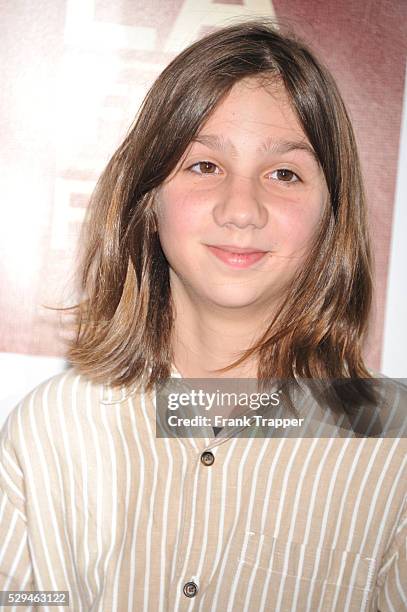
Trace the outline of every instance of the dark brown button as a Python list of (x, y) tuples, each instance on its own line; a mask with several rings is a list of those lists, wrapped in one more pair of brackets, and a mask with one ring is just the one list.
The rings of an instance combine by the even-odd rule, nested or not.
[(198, 589), (197, 585), (193, 582), (188, 582), (183, 586), (183, 591), (186, 596), (190, 598), (194, 597), (197, 593)]
[(213, 464), (214, 462), (214, 456), (211, 451), (206, 451), (202, 453), (201, 457), (201, 461), (205, 466), (209, 466)]

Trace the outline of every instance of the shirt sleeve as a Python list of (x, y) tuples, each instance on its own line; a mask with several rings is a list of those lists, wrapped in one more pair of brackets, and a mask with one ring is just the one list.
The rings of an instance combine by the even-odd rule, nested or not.
[(0, 590), (34, 590), (33, 571), (28, 542), (27, 520), (25, 512), (24, 479), (23, 474), (19, 466), (18, 459), (7, 433), (7, 420), (0, 434)]
[(378, 575), (378, 583), (379, 589), (378, 593), (377, 608), (380, 612), (398, 612), (403, 610), (407, 610), (407, 512), (405, 512), (398, 526), (391, 544), (385, 556)]

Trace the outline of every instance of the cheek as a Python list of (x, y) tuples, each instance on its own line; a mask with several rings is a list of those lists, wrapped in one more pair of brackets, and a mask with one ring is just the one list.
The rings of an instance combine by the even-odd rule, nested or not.
[(283, 213), (279, 216), (278, 231), (278, 235), (276, 236), (277, 242), (283, 250), (291, 252), (304, 251), (309, 247), (317, 232), (324, 208), (322, 203), (319, 201), (314, 203), (308, 202), (307, 205), (299, 205), (286, 208)]
[(205, 218), (205, 211), (202, 199), (192, 192), (187, 193), (182, 189), (178, 189), (174, 186), (168, 186), (160, 195), (156, 208), (158, 223), (159, 234), (171, 236), (173, 240), (179, 240), (180, 236), (186, 237), (202, 228)]

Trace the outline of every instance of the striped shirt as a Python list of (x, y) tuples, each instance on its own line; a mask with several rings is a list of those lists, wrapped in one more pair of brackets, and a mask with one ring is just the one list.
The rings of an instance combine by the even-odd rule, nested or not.
[(406, 440), (402, 438), (244, 438), (236, 435), (201, 438), (156, 438), (154, 393), (128, 393), (91, 382), (71, 369), (39, 385), (10, 414), (0, 435), (0, 590), (69, 590), (71, 611), (189, 611), (204, 612), (269, 611), (348, 612), (407, 610), (407, 573)]

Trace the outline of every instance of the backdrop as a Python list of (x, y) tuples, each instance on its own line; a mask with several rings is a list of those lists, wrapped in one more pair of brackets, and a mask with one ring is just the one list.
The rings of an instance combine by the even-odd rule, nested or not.
[[(186, 44), (216, 27), (246, 16), (274, 16), (286, 23), (305, 40), (332, 71), (345, 98), (355, 128), (365, 176), (375, 256), (375, 304), (366, 354), (369, 365), (376, 370), (383, 369), (382, 354), (397, 355), (404, 339), (400, 328), (386, 327), (385, 311), (388, 299), (391, 251), (396, 268), (400, 258), (393, 228), (396, 217), (395, 202), (404, 80), (406, 2), (379, 0), (356, 2), (349, 0), (222, 0), (16, 0), (0, 3), (2, 30), (0, 38), (2, 75), (0, 164), (1, 222), (0, 294), (2, 402), (3, 415), (30, 387), (64, 367), (64, 340), (58, 313), (44, 307), (72, 305), (72, 275), (78, 234), (90, 194), (101, 171), (128, 129), (148, 87), (163, 68)], [(399, 309), (400, 277), (392, 279), (396, 292), (393, 301)], [(403, 376), (389, 367), (385, 374)]]

